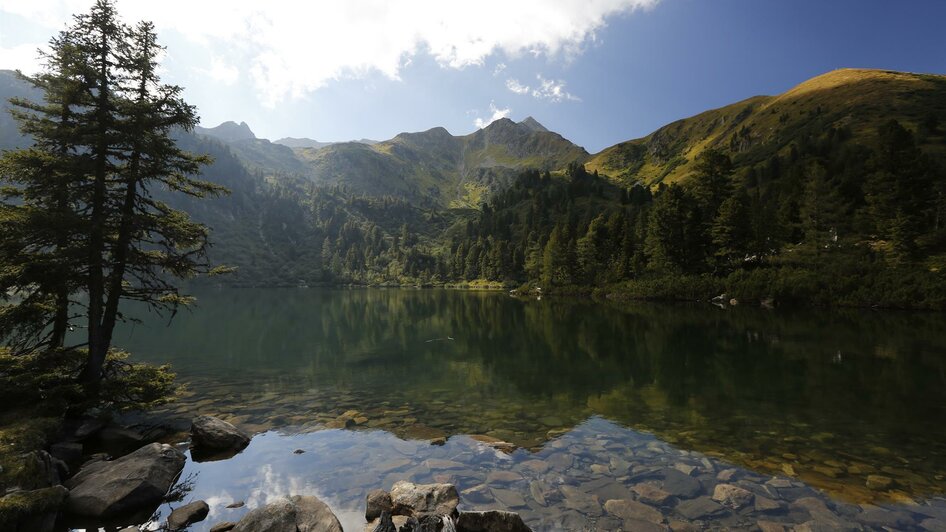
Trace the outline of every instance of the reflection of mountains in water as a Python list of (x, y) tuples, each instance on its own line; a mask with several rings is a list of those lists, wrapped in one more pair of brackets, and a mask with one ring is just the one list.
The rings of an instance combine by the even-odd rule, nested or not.
[[(903, 493), (941, 493), (946, 463), (939, 405), (944, 404), (944, 344), (937, 317), (920, 314), (847, 312), (770, 312), (740, 308), (723, 312), (707, 306), (640, 305), (620, 309), (588, 302), (520, 301), (496, 293), (407, 290), (244, 290), (202, 293), (200, 309), (176, 322), (171, 330), (140, 325), (122, 344), (152, 361), (171, 361), (183, 380), (192, 382), (193, 403), (235, 416), (235, 421), (264, 429), (274, 426), (363, 426), (426, 439), (462, 434), (482, 434), (532, 450), (595, 413), (629, 426), (647, 430), (684, 447), (717, 454), (754, 469), (797, 475), (816, 485), (864, 501), (879, 495), (864, 488), (869, 473), (895, 477)], [(351, 423), (337, 418), (352, 409)], [(890, 455), (901, 457), (894, 470)], [(427, 342), (450, 336), (455, 341)]]

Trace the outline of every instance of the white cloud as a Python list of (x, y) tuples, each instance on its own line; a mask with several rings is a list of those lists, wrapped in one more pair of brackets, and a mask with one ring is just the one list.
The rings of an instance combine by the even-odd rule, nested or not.
[(478, 117), (473, 121), (476, 128), (481, 129), (487, 126), (497, 120), (508, 117), (511, 112), (511, 108), (499, 108), (491, 101), (489, 106), (491, 115), (489, 118), (485, 119)]
[(545, 79), (541, 74), (537, 75), (538, 86), (532, 87), (522, 84), (516, 79), (507, 79), (506, 86), (510, 91), (520, 95), (530, 95), (537, 99), (544, 100), (554, 103), (558, 103), (564, 101), (576, 101), (581, 102), (580, 98), (568, 92), (565, 88), (565, 82), (562, 80), (555, 80)]
[(234, 84), (239, 78), (239, 69), (233, 65), (229, 64), (224, 60), (215, 56), (211, 58), (211, 65), (209, 69), (202, 70), (216, 81), (228, 86)]
[(495, 68), (493, 72), (493, 76), (497, 76), (504, 71), (507, 67), (508, 66), (504, 63), (498, 63)]
[[(486, 58), (500, 51), (511, 59), (523, 54), (551, 56), (577, 54), (606, 23), (607, 17), (655, 5), (659, 0), (486, 0), (471, 2), (432, 0), (325, 0), (305, 3), (294, 0), (200, 0), (165, 0), (159, 3), (148, 0), (122, 0), (117, 6), (126, 20), (154, 20), (159, 32), (171, 30), (200, 45), (208, 47), (228, 64), (244, 65), (262, 101), (271, 106), (289, 97), (299, 97), (336, 79), (377, 72), (394, 80), (411, 56), (427, 52), (444, 67), (457, 68), (484, 64)], [(61, 0), (24, 2), (1, 0), (0, 13), (15, 13), (54, 29), (60, 29), (72, 13), (86, 11), (92, 0)]]
[(40, 64), (38, 60), (38, 49), (42, 46), (38, 44), (23, 44), (7, 48), (0, 47), (0, 68), (16, 70), (21, 70), (27, 74), (34, 74), (38, 73)]
[(535, 98), (547, 100), (554, 103), (565, 101), (581, 101), (580, 98), (568, 92), (565, 88), (565, 82), (561, 80), (552, 80), (543, 78), (541, 74), (536, 77), (540, 85), (533, 89), (532, 94)]
[(522, 84), (516, 79), (507, 79), (506, 83), (506, 87), (511, 91), (517, 94), (524, 95), (530, 93), (530, 87)]

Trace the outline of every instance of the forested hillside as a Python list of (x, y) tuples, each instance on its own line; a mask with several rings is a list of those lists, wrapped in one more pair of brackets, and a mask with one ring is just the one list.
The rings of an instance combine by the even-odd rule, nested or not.
[[(556, 291), (599, 291), (614, 297), (707, 298), (726, 292), (728, 298), (786, 302), (943, 308), (946, 298), (942, 269), (946, 260), (946, 126), (946, 81), (945, 77), (845, 69), (812, 79), (777, 97), (757, 97), (671, 124), (644, 138), (623, 143), (592, 156), (530, 118), (518, 123), (505, 119), (461, 138), (440, 127), (373, 144), (355, 142), (292, 148), (255, 137), (247, 124), (230, 123), (179, 137), (184, 148), (215, 157), (204, 177), (231, 189), (231, 196), (182, 206), (213, 229), (213, 259), (238, 268), (232, 276), (214, 281), (235, 285), (489, 283)], [(22, 89), (7, 72), (2, 77), (5, 98)]]

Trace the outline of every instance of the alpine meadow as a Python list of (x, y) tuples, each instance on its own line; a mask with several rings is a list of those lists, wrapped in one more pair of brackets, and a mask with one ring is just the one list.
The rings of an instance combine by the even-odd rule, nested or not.
[(23, 3), (0, 2), (0, 85), (0, 531), (137, 530), (245, 531), (812, 530), (946, 530), (946, 55), (946, 37), (935, 28), (946, 8), (931, 0), (895, 7), (878, 0), (833, 3), (655, 0), (449, 4), (401, 0), (381, 6), (370, 2), (151, 4), (134, 0)]

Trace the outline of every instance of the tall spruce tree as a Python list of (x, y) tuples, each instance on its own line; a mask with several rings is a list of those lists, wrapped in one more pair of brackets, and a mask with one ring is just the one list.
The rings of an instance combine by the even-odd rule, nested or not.
[(70, 322), (70, 297), (80, 284), (85, 271), (83, 249), (84, 237), (81, 207), (82, 181), (88, 165), (88, 157), (73, 146), (73, 138), (82, 133), (83, 109), (88, 102), (85, 90), (85, 74), (79, 62), (75, 34), (65, 30), (51, 40), (52, 51), (41, 54), (44, 70), (36, 76), (19, 76), (43, 93), (44, 100), (39, 102), (13, 98), (11, 113), (18, 122), (22, 133), (35, 141), (31, 147), (4, 153), (0, 160), (0, 177), (4, 182), (0, 214), (0, 292), (6, 300), (0, 310), (0, 335), (15, 352), (62, 348)]
[[(161, 50), (150, 22), (131, 28), (120, 22), (112, 0), (97, 0), (89, 13), (76, 16), (73, 25), (51, 43), (46, 72), (33, 82), (43, 90), (45, 103), (18, 102), (26, 111), (15, 116), (36, 141), (36, 146), (4, 155), (4, 177), (11, 182), (10, 196), (22, 198), (20, 203), (4, 202), (2, 222), (16, 225), (17, 232), (3, 238), (3, 280), (6, 289), (38, 294), (37, 300), (55, 303), (38, 307), (52, 316), (53, 333), (46, 346), (62, 345), (59, 333), (62, 308), (68, 309), (68, 294), (83, 292), (88, 335), (88, 360), (80, 378), (94, 391), (103, 375), (103, 368), (123, 300), (139, 300), (158, 310), (171, 312), (191, 300), (180, 292), (173, 280), (218, 271), (207, 262), (208, 230), (162, 200), (173, 192), (197, 198), (221, 193), (224, 189), (194, 177), (209, 159), (179, 149), (173, 135), (178, 131), (191, 131), (197, 122), (196, 110), (181, 99), (181, 88), (160, 83), (156, 60)], [(17, 266), (39, 254), (50, 259), (32, 261), (33, 270), (16, 278)], [(44, 320), (36, 318), (31, 327), (42, 325)]]

